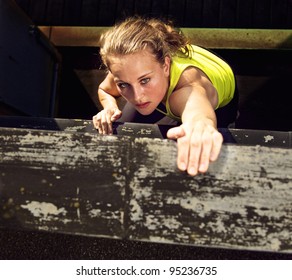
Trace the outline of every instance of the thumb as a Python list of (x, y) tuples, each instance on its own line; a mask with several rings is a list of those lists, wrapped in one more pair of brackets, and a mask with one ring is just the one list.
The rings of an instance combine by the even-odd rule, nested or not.
[(186, 135), (185, 131), (182, 126), (178, 126), (180, 127), (175, 127), (168, 130), (167, 135), (168, 138), (171, 139), (177, 139)]
[(121, 117), (122, 113), (119, 109), (116, 109), (114, 112), (114, 113), (111, 118), (112, 123), (114, 121), (115, 121)]

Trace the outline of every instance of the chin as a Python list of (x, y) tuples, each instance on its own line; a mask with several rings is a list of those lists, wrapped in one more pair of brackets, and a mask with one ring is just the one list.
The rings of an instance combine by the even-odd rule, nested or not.
[(155, 109), (151, 110), (147, 109), (149, 110), (137, 109), (136, 109), (141, 115), (145, 116), (149, 115), (153, 113)]

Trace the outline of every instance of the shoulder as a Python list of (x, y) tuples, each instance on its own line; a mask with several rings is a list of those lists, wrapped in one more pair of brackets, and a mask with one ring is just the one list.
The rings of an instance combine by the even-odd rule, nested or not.
[(192, 66), (188, 66), (182, 73), (175, 89), (176, 90), (180, 89), (184, 87), (188, 87), (193, 85), (196, 84), (200, 84), (205, 85), (210, 83), (210, 81), (207, 76), (203, 71), (196, 67)]
[(171, 95), (169, 99), (169, 104), (171, 109), (175, 115), (181, 116), (184, 109), (185, 105), (191, 96), (198, 95), (202, 95), (206, 96), (213, 106), (217, 107), (217, 92), (215, 88), (211, 82), (203, 71), (195, 67), (189, 67), (184, 70), (181, 76), (176, 87)]
[(195, 83), (205, 81), (209, 81), (208, 75), (204, 72), (206, 67), (208, 67), (204, 64), (208, 62), (204, 60), (202, 61), (200, 60), (201, 52), (207, 52), (206, 50), (195, 45), (187, 45), (188, 53), (179, 52), (174, 56), (172, 57), (171, 72), (171, 77), (176, 81), (176, 85), (174, 90), (178, 89), (182, 87), (190, 85), (191, 83)]

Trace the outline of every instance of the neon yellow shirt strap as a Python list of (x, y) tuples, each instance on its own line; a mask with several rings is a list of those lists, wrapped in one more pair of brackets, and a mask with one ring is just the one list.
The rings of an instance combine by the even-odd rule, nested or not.
[(193, 45), (189, 47), (190, 54), (187, 58), (183, 54), (179, 54), (173, 57), (172, 60), (170, 72), (170, 85), (168, 90), (166, 104), (165, 104), (167, 112), (159, 111), (176, 120), (180, 120), (180, 118), (172, 113), (170, 108), (169, 101), (169, 97), (173, 92), (179, 80), (181, 75), (186, 68), (190, 66), (196, 67), (203, 71), (208, 77), (216, 89), (218, 94), (218, 104), (216, 108), (222, 107), (228, 104), (232, 99), (234, 95), (235, 87), (235, 80), (233, 72), (229, 65), (222, 59), (211, 52), (205, 49), (198, 46)]

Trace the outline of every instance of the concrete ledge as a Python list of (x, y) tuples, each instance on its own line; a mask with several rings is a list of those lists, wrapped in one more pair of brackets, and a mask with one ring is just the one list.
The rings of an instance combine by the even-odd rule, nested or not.
[[(287, 30), (281, 29), (227, 29), (190, 28), (181, 28), (182, 32), (190, 38), (191, 43), (203, 46), (207, 48), (238, 49), (292, 49), (292, 30), (288, 29)], [(110, 27), (79, 27), (71, 26), (67, 27), (57, 26), (39, 26), (39, 28), (51, 41), (56, 46), (71, 46), (98, 47), (101, 34)]]
[(224, 145), (219, 160), (212, 164), (208, 173), (193, 178), (176, 170), (176, 142), (168, 140), (130, 137), (126, 136), (101, 136), (91, 133), (76, 133), (8, 128), (0, 128), (0, 184), (1, 188), (0, 205), (0, 227), (5, 228), (24, 229), (111, 238), (205, 247), (292, 253), (291, 225), (292, 221), (292, 150), (259, 146)]

